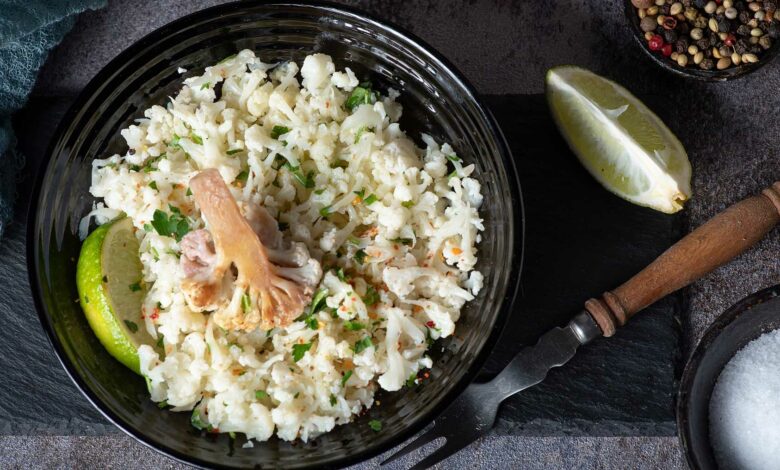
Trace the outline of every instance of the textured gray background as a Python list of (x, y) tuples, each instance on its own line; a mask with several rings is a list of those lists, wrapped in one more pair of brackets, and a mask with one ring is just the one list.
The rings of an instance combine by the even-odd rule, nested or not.
[[(347, 2), (406, 27), (443, 53), (485, 94), (541, 93), (545, 69), (561, 63), (579, 64), (617, 80), (636, 93), (651, 98), (656, 112), (671, 126), (687, 147), (694, 169), (694, 197), (684, 212), (684, 224), (693, 228), (732, 203), (767, 186), (779, 173), (774, 165), (780, 142), (775, 124), (779, 97), (778, 61), (748, 77), (731, 83), (703, 84), (681, 80), (656, 70), (638, 51), (623, 18), (623, 3), (616, 0), (549, 0), (505, 2), (500, 0), (450, 1), (383, 1)], [(676, 437), (586, 438), (534, 438), (511, 436), (488, 436), (451, 460), (447, 467), (504, 468), (684, 468)], [(217, 2), (197, 1), (137, 1), (111, 2), (106, 10), (84, 14), (63, 44), (53, 53), (43, 71), (36, 90), (38, 97), (76, 94), (95, 73), (126, 46), (152, 30), (176, 18)], [(106, 437), (48, 436), (0, 436), (0, 466), (24, 468), (173, 468), (179, 466), (119, 434)], [(707, 325), (722, 311), (743, 296), (778, 282), (780, 269), (776, 260), (780, 239), (776, 230), (755, 249), (687, 289), (689, 308), (683, 317), (686, 355), (697, 342)], [(23, 241), (12, 235), (20, 228), (11, 226), (8, 238), (0, 247), (0, 257), (23, 251)], [(19, 387), (39, 387), (49, 377), (26, 377), (20, 372), (16, 377)], [(32, 361), (51, 361), (47, 344), (39, 357), (30, 357)], [(26, 283), (25, 279), (2, 279), (9, 283)], [(0, 403), (0, 412), (12, 403)], [(365, 464), (376, 467), (377, 460)]]

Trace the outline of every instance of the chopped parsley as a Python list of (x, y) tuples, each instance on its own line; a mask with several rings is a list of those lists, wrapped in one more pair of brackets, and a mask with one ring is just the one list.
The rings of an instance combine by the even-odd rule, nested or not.
[(400, 238), (396, 238), (389, 240), (392, 242), (397, 243), (408, 246), (412, 246), (414, 244), (414, 240), (411, 238), (404, 238), (398, 237)]
[(345, 107), (350, 111), (352, 111), (361, 104), (373, 104), (378, 99), (378, 93), (372, 90), (372, 86), (370, 82), (360, 83), (361, 86), (355, 87), (345, 103)]
[(245, 184), (248, 178), (249, 174), (247, 170), (242, 170), (236, 177), (236, 181), (240, 182), (243, 184)]
[(309, 351), (312, 347), (312, 343), (297, 344), (293, 345), (293, 349), (292, 354), (294, 362), (297, 362), (304, 357), (305, 353)]
[(367, 336), (355, 343), (355, 344), (352, 348), (355, 354), (359, 354), (366, 349), (374, 346), (372, 342), (370, 337)]
[(314, 191), (314, 194), (319, 195), (323, 194), (325, 191), (325, 189), (319, 189)]
[(335, 270), (337, 276), (342, 282), (346, 282), (347, 280), (347, 278), (342, 267), (340, 267)]
[(329, 293), (327, 289), (321, 287), (315, 294), (311, 303), (309, 315), (312, 315), (322, 309), (325, 305), (325, 301)]
[(260, 400), (261, 399), (266, 398), (269, 396), (266, 391), (261, 390), (257, 390), (256, 389), (255, 394), (256, 399)]
[(242, 151), (242, 149), (231, 149), (226, 151), (227, 155), (233, 155)]
[(417, 378), (417, 374), (416, 373), (412, 373), (408, 379), (406, 381), (406, 386), (410, 388), (414, 387), (418, 384), (416, 382)]
[(333, 394), (331, 394), (330, 397), (330, 402), (331, 406), (336, 406), (336, 405), (338, 402), (336, 396)]
[(192, 196), (193, 194), (191, 190), (192, 189), (188, 187), (188, 188), (185, 195), (188, 196)]
[(349, 331), (357, 331), (365, 328), (365, 325), (359, 322), (355, 321), (346, 321), (344, 324), (344, 328)]
[(373, 128), (366, 126), (361, 126), (356, 133), (355, 139), (354, 142), (355, 144), (359, 143), (360, 140), (363, 134), (367, 131), (371, 131)]
[(344, 387), (351, 376), (352, 376), (353, 372), (352, 370), (348, 370), (343, 376), (341, 380), (341, 384), (342, 388)]
[(243, 312), (248, 312), (251, 308), (251, 300), (249, 294), (245, 293), (242, 296), (241, 303)]
[(200, 90), (202, 90), (210, 88), (211, 85), (210, 82), (206, 82), (201, 85)]
[(314, 177), (313, 179), (314, 172), (312, 171), (305, 175), (303, 173), (299, 166), (292, 166), (289, 162), (285, 162), (282, 168), (286, 168), (301, 185), (308, 189), (314, 188), (315, 186)]
[(330, 205), (324, 207), (319, 210), (319, 214), (323, 217), (327, 217), (331, 212), (331, 207)]
[(145, 232), (150, 232), (154, 229), (152, 225), (147, 223), (148, 224), (144, 224), (143, 228)]
[(372, 306), (376, 304), (380, 301), (380, 296), (376, 289), (372, 286), (368, 286), (365, 296), (364, 295), (362, 299), (367, 306)]
[(274, 139), (278, 139), (280, 136), (290, 132), (290, 129), (284, 126), (276, 125), (272, 127), (271, 137)]
[(195, 144), (202, 145), (203, 145), (203, 141), (201, 137), (196, 134), (192, 133), (190, 134), (190, 138)]
[(164, 336), (163, 334), (159, 334), (159, 337), (156, 344), (158, 346), (156, 347), (162, 348), (164, 345)]
[(161, 156), (151, 158), (146, 161), (142, 169), (145, 173), (149, 173), (158, 169), (152, 166), (167, 155), (164, 153), (160, 155)]
[(148, 184), (148, 185), (151, 189), (155, 190), (159, 190), (158, 189), (156, 181), (153, 181)]
[(133, 292), (137, 292), (141, 290), (142, 288), (140, 284), (140, 282), (137, 282), (130, 285), (129, 284), (129, 289)]
[(176, 149), (181, 149), (180, 141), (181, 137), (178, 135), (174, 133), (174, 137), (173, 138), (169, 143), (169, 147)]
[(411, 200), (407, 201), (401, 202), (401, 205), (406, 208), (410, 208), (414, 206), (415, 204), (415, 202)]
[(168, 405), (168, 404), (167, 400), (163, 400), (157, 404), (158, 408), (163, 409), (167, 407)]
[(345, 160), (341, 159), (339, 159), (330, 164), (330, 168), (334, 169), (337, 168), (346, 168), (349, 166), (349, 162)]
[(449, 179), (453, 178), (458, 176), (458, 174), (457, 170), (453, 170), (447, 177)]
[(365, 194), (365, 190), (364, 188), (360, 188), (362, 189), (358, 191), (353, 191), (353, 193), (357, 195), (361, 200), (364, 198)]
[(458, 157), (456, 155), (452, 154), (453, 155), (447, 155), (446, 157), (449, 161), (456, 162), (461, 162), (462, 160)]
[(199, 409), (195, 408), (191, 416), (191, 422), (190, 420), (192, 426), (199, 430), (203, 430), (212, 431), (213, 429), (212, 425), (207, 425), (201, 418)]
[(370, 421), (369, 421), (368, 425), (374, 432), (378, 432), (382, 430), (382, 425), (381, 421), (374, 419)]
[(373, 194), (371, 194), (362, 201), (367, 205), (370, 205), (377, 201), (379, 199)]
[(363, 264), (367, 255), (365, 251), (362, 249), (360, 249), (355, 252), (354, 257), (355, 261), (359, 264)]
[(278, 222), (278, 228), (280, 231), (284, 231), (288, 229), (289, 228), (289, 224), (285, 222)]
[(154, 211), (153, 218), (151, 225), (160, 235), (173, 237), (178, 241), (191, 230), (187, 219), (183, 217), (179, 209), (169, 204), (169, 208), (172, 212), (170, 216), (164, 212), (158, 209)]
[(313, 315), (309, 315), (304, 318), (304, 322), (309, 328), (313, 330), (317, 330), (319, 326), (317, 317)]
[(135, 333), (137, 332), (139, 328), (137, 324), (129, 320), (124, 320), (124, 322), (129, 330), (132, 332), (130, 333)]
[(299, 397), (300, 393), (301, 392), (296, 392), (293, 397), (295, 399), (297, 399)]

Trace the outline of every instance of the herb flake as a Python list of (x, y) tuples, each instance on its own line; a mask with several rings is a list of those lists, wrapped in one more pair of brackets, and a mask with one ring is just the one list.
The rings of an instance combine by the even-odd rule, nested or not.
[(349, 379), (353, 374), (353, 372), (352, 370), (348, 370), (343, 376), (341, 380), (341, 384), (342, 388), (345, 387), (346, 384)]
[(294, 362), (297, 362), (302, 359), (307, 352), (311, 349), (313, 343), (309, 342), (311, 343), (297, 344), (293, 345), (293, 349), (292, 354)]

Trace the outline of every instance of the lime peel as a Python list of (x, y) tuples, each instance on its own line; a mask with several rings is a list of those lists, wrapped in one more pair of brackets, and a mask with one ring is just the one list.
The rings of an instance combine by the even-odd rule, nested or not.
[(98, 339), (110, 355), (135, 372), (140, 374), (140, 364), (137, 351), (139, 344), (154, 344), (154, 341), (146, 330), (141, 314), (146, 289), (133, 287), (142, 285), (142, 267), (139, 256), (139, 245), (131, 219), (124, 217), (97, 227), (84, 241), (77, 264), (76, 282), (81, 305), (90, 326)]

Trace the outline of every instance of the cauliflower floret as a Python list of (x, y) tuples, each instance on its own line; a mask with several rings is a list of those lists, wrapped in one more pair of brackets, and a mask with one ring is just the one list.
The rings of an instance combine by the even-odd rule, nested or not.
[(330, 56), (318, 53), (310, 55), (306, 57), (300, 71), (303, 79), (301, 84), (308, 90), (313, 93), (327, 84), (335, 70), (335, 67)]
[(384, 389), (390, 391), (399, 390), (410, 376), (419, 370), (419, 361), (407, 359), (399, 350), (399, 344), (406, 341), (419, 345), (425, 345), (425, 333), (422, 328), (414, 324), (410, 318), (404, 314), (403, 310), (396, 308), (385, 308), (382, 312), (387, 318), (387, 327), (384, 345), (386, 349), (387, 359), (387, 369), (378, 379), (379, 385)]
[(347, 67), (344, 72), (333, 72), (331, 79), (331, 83), (335, 86), (342, 89), (347, 92), (351, 92), (359, 83), (359, 82), (354, 73), (351, 69)]

